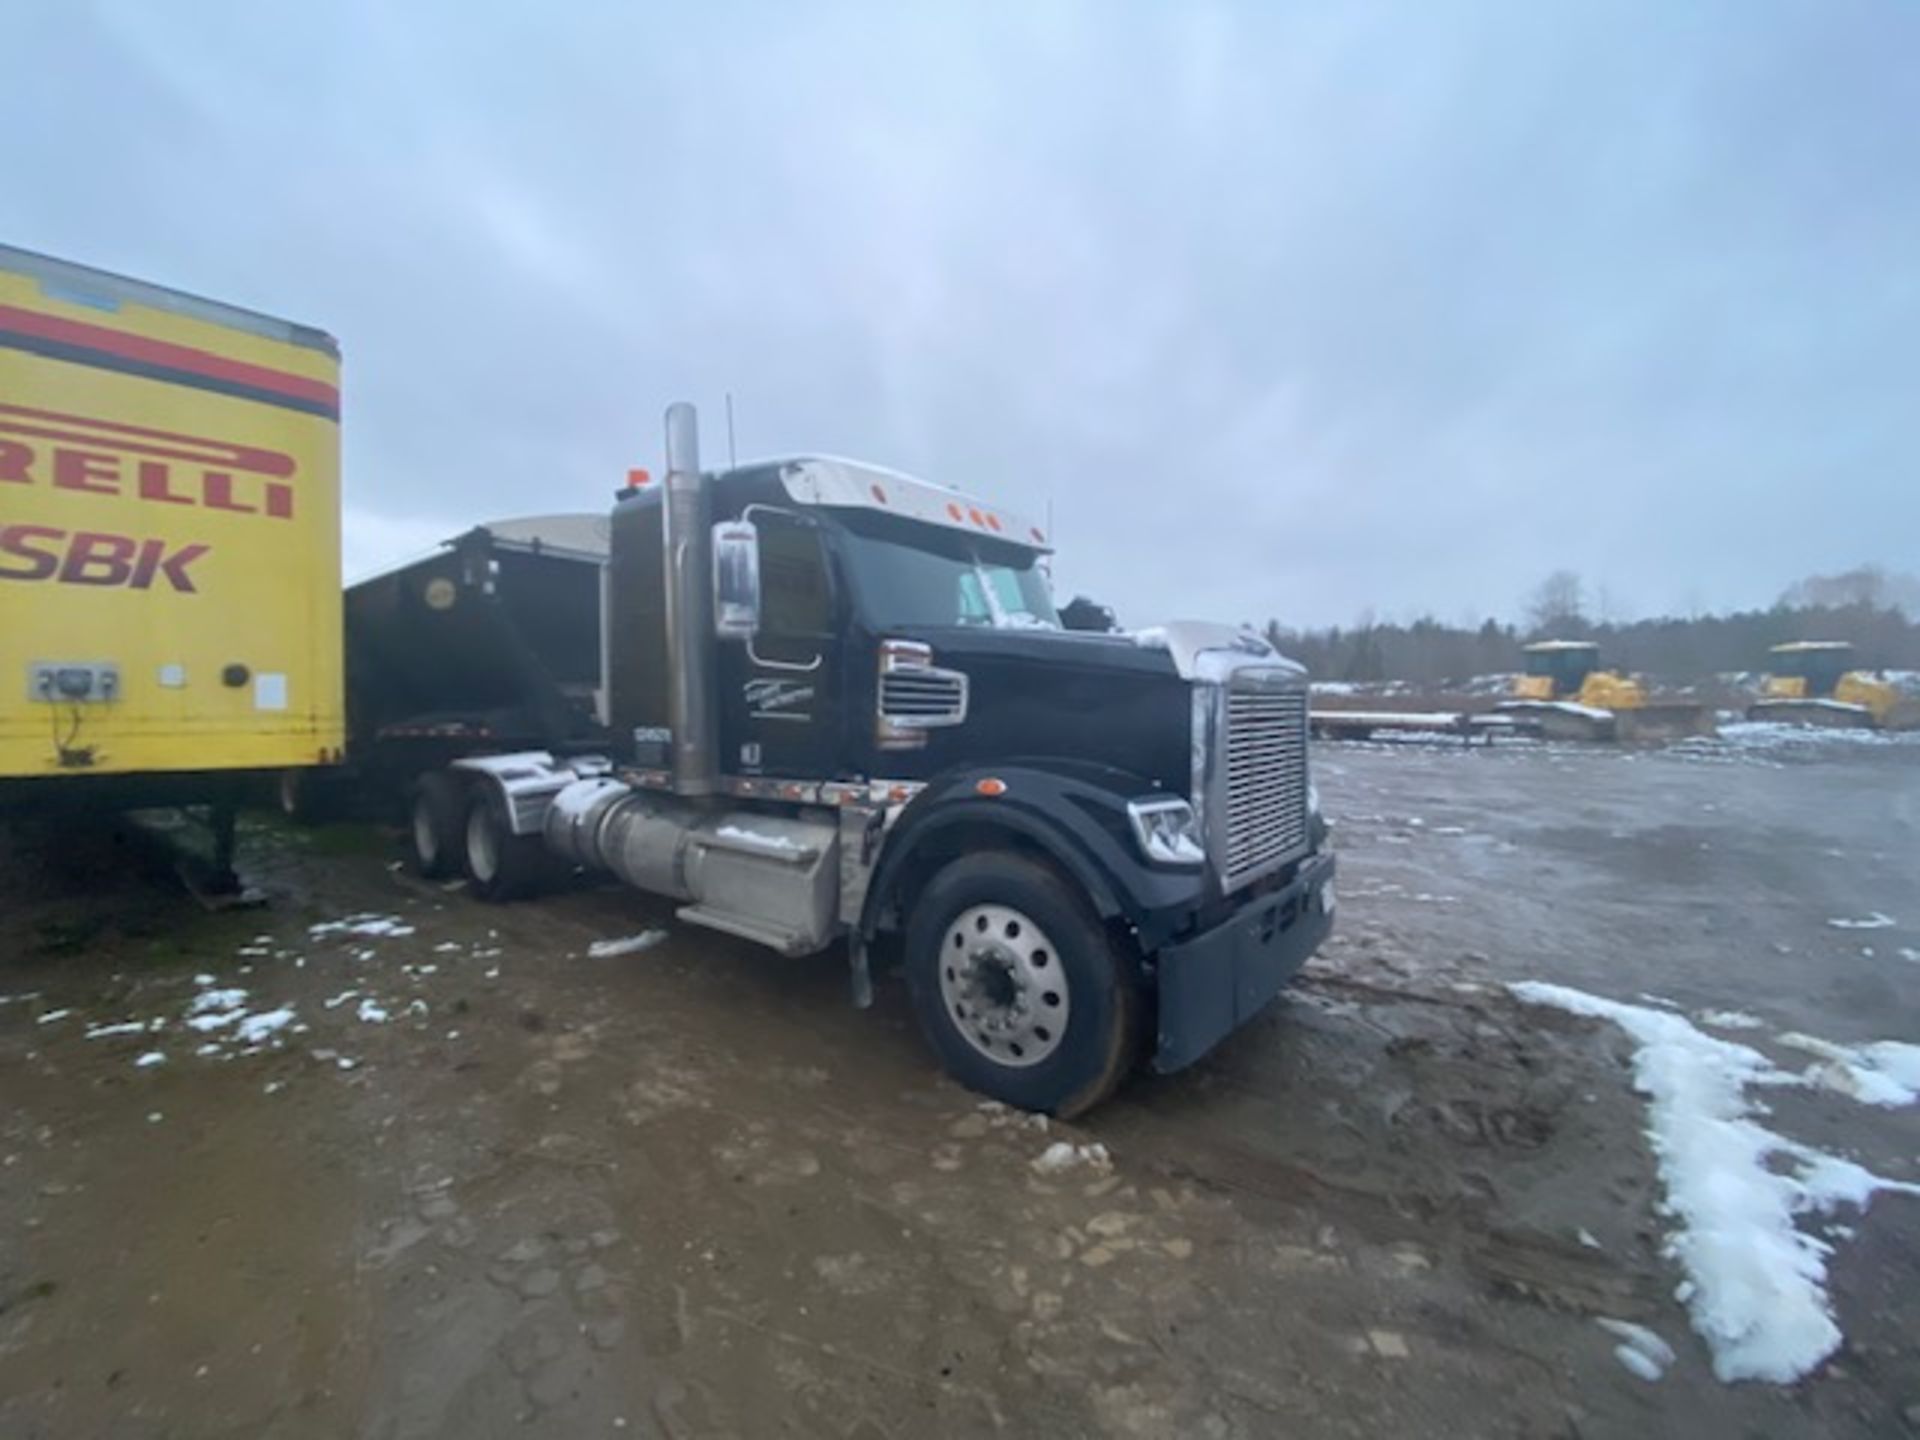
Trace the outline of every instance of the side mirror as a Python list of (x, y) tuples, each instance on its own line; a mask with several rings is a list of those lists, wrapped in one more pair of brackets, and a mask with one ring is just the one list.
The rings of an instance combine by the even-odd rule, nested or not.
[(759, 550), (757, 528), (749, 521), (734, 520), (715, 523), (712, 534), (714, 632), (717, 639), (751, 639), (758, 631), (760, 613)]

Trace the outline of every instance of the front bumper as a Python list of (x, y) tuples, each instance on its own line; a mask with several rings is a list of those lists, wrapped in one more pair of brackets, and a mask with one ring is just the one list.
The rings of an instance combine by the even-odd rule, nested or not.
[(1158, 1034), (1153, 1066), (1162, 1073), (1175, 1071), (1194, 1062), (1265, 1007), (1330, 933), (1333, 917), (1328, 888), (1336, 869), (1332, 851), (1323, 851), (1304, 860), (1291, 883), (1244, 906), (1212, 930), (1162, 950), (1158, 957)]

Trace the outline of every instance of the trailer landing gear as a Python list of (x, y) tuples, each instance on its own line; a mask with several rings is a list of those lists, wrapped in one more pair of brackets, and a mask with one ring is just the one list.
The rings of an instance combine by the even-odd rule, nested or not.
[(210, 839), (210, 855), (205, 859), (193, 851), (180, 855), (175, 864), (175, 873), (183, 886), (203, 908), (213, 911), (257, 907), (265, 903), (265, 894), (259, 890), (244, 887), (234, 866), (237, 844), (238, 792), (226, 792), (205, 807), (204, 820)]

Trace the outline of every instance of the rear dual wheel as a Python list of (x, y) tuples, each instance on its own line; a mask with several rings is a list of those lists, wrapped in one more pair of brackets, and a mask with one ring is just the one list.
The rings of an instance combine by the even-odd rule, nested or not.
[(503, 901), (519, 898), (535, 891), (548, 871), (547, 853), (539, 835), (520, 835), (513, 832), (504, 797), (492, 783), (472, 785), (464, 826), (465, 866), (471, 891), (484, 900)]
[(464, 856), (464, 829), (467, 798), (464, 787), (450, 772), (437, 770), (424, 773), (417, 778), (409, 791), (409, 841), (414, 870), (427, 879), (443, 879), (460, 873)]
[(1121, 952), (1077, 889), (1047, 866), (1011, 852), (995, 852), (958, 859), (939, 872), (916, 900), (906, 936), (905, 976), (922, 1029), (951, 1074), (970, 1087), (1013, 1106), (1066, 1117), (1087, 1111), (1111, 1094), (1137, 1060), (1142, 1043), (1140, 986), (1130, 957)]
[(425, 878), (444, 879), (465, 873), (471, 890), (482, 899), (506, 901), (533, 891), (547, 872), (546, 853), (539, 836), (514, 834), (503, 797), (495, 785), (481, 779), (466, 783), (449, 771), (439, 770), (422, 774), (411, 788), (409, 836), (414, 868)]

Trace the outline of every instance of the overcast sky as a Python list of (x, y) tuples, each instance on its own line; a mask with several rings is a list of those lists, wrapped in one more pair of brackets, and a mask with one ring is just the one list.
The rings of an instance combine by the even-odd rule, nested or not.
[(1920, 559), (1920, 6), (1904, 3), (1217, 5), (604, 5), (14, 1), (0, 99), (0, 238), (324, 326), (343, 342), (349, 570), (410, 553), (481, 518), (601, 506), (629, 464), (658, 468), (660, 410), (677, 397), (702, 404), (708, 460), (725, 459), (722, 397), (734, 393), (741, 458), (812, 451), (871, 458), (1056, 520), (1060, 588), (1092, 591), (1137, 624), (1178, 615), (1314, 623), (1377, 615), (1514, 616), (1544, 573), (1565, 564), (1604, 584), (1619, 615), (1763, 603), (1803, 573)]

